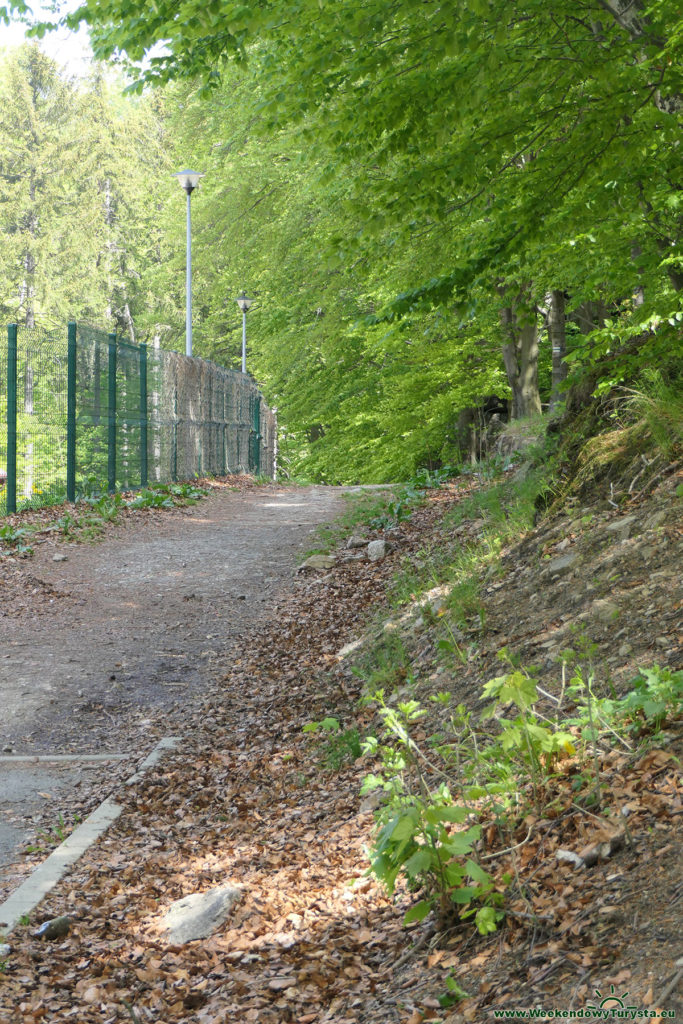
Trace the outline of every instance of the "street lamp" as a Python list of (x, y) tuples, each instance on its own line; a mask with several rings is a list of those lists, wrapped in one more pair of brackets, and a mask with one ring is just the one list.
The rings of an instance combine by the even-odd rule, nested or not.
[(241, 295), (236, 300), (242, 312), (243, 320), (242, 345), (242, 373), (246, 375), (246, 314), (253, 302), (253, 300), (247, 297), (243, 291)]
[(186, 242), (187, 246), (186, 269), (186, 355), (192, 357), (192, 304), (191, 281), (191, 195), (198, 184), (204, 173), (185, 170), (174, 174), (187, 195), (187, 237)]

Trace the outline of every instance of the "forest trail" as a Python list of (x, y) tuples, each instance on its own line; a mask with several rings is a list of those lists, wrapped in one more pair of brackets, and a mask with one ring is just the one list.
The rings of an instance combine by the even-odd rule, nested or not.
[[(672, 471), (649, 495), (637, 495), (618, 509), (592, 494), (568, 503), (504, 547), (495, 573), (481, 573), (483, 612), (465, 616), (459, 640), (465, 658), (443, 658), (437, 587), (425, 594), (433, 604), (425, 611), (410, 584), (397, 616), (388, 599), (398, 576), (421, 564), (426, 574), (442, 553), (477, 543), (485, 528), (485, 485), (467, 475), (431, 492), (407, 520), (384, 531), (390, 553), (378, 563), (339, 545), (329, 572), (289, 574), (290, 586), (267, 593), (268, 620), (240, 625), (217, 659), (212, 682), (182, 709), (149, 706), (147, 727), (136, 723), (151, 747), (162, 729), (181, 736), (181, 745), (132, 786), (117, 785), (112, 767), (106, 791), (123, 808), (119, 818), (29, 917), (10, 932), (6, 972), (0, 976), (1, 1024), (33, 1024), (40, 1020), (101, 1024), (129, 1020), (170, 1024), (391, 1024), (484, 1024), (501, 1008), (543, 1007), (552, 1015), (586, 1008), (608, 995), (663, 1021), (658, 1007), (680, 1015), (683, 959), (680, 938), (681, 734), (674, 727), (648, 752), (605, 744), (602, 772), (608, 810), (616, 810), (628, 839), (578, 870), (556, 855), (604, 843), (606, 825), (615, 821), (577, 804), (571, 775), (558, 776), (557, 798), (542, 817), (526, 812), (504, 833), (486, 828), (479, 851), (499, 874), (516, 866), (525, 896), (509, 895), (506, 920), (494, 934), (479, 935), (468, 920), (437, 929), (431, 916), (406, 930), (401, 921), (417, 896), (402, 879), (391, 896), (367, 871), (375, 802), (360, 790), (371, 763), (351, 757), (341, 733), (326, 737), (303, 728), (330, 715), (366, 736), (377, 728), (373, 711), (360, 699), (369, 667), (393, 674), (402, 695), (409, 674), (428, 692), (436, 685), (473, 708), (480, 705), (481, 684), (500, 671), (501, 646), (536, 668), (542, 687), (558, 685), (558, 651), (572, 641), (574, 627), (599, 648), (594, 670), (620, 688), (641, 664), (680, 667), (680, 490), (683, 480)], [(167, 937), (163, 918), (171, 903), (227, 885), (240, 888), (244, 896), (215, 934), (180, 946)], [(291, 488), (279, 501), (292, 501), (290, 570), (296, 549), (333, 490), (321, 489), (306, 513), (295, 504), (305, 492)], [(73, 920), (69, 935), (48, 942), (35, 933), (40, 924), (64, 915)], [(205, 502), (178, 523), (186, 533), (208, 513)], [(197, 612), (198, 628), (212, 634), (221, 628)], [(399, 642), (401, 661), (383, 660)], [(149, 537), (176, 529), (169, 520)], [(262, 491), (247, 496), (257, 510)]]
[[(0, 690), (3, 696), (3, 718), (0, 730), (0, 865), (10, 860), (27, 827), (68, 813), (87, 814), (102, 788), (109, 790), (114, 778), (124, 778), (133, 761), (151, 750), (158, 738), (180, 727), (199, 696), (215, 678), (215, 660), (229, 656), (230, 647), (242, 632), (264, 622), (277, 595), (290, 582), (297, 563), (315, 527), (337, 515), (342, 508), (341, 488), (312, 487), (286, 490), (274, 485), (239, 491), (216, 484), (207, 498), (191, 508), (151, 515), (116, 526), (102, 544), (64, 543), (57, 533), (47, 534), (31, 560), (14, 562), (18, 580), (9, 576), (0, 592)], [(101, 755), (105, 753), (130, 755), (125, 759), (106, 762), (21, 763), (11, 759), (21, 755)]]

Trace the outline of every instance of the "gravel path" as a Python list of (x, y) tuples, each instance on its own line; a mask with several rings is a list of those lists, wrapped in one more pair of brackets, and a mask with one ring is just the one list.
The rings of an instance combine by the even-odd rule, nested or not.
[(4, 700), (0, 740), (0, 864), (9, 860), (27, 831), (75, 807), (85, 813), (116, 778), (129, 772), (132, 761), (22, 764), (9, 758), (19, 755), (124, 753), (137, 760), (152, 748), (159, 737), (181, 727), (184, 716), (192, 713), (194, 700), (215, 680), (214, 663), (228, 655), (233, 639), (266, 619), (279, 594), (287, 587), (317, 525), (333, 518), (342, 508), (341, 489), (321, 487), (290, 489), (274, 485), (241, 492), (219, 487), (193, 508), (117, 527), (99, 544), (64, 544), (52, 538), (40, 546), (30, 564), (30, 584), (35, 584), (35, 602), (28, 601), (21, 614), (0, 620), (0, 691)]

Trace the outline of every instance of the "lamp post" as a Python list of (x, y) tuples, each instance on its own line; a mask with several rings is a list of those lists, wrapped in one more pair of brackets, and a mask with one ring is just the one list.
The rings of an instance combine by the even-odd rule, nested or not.
[(201, 172), (185, 170), (174, 174), (187, 195), (187, 216), (186, 243), (187, 247), (186, 266), (186, 355), (192, 357), (192, 303), (191, 280), (191, 194), (197, 188), (200, 179), (205, 175)]
[(253, 300), (247, 297), (243, 291), (241, 295), (236, 300), (242, 312), (243, 321), (242, 342), (242, 373), (246, 375), (246, 313), (252, 304)]

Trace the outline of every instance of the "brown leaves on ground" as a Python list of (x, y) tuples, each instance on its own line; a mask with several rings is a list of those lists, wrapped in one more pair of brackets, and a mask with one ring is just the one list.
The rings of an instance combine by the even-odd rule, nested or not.
[[(2, 1024), (154, 1022), (161, 1024), (287, 1024), (420, 1024), (425, 1021), (486, 1021), (495, 1007), (579, 1008), (604, 993), (628, 991), (630, 1003), (654, 1008), (676, 957), (676, 906), (683, 893), (678, 850), (682, 806), (676, 745), (631, 760), (626, 752), (603, 750), (601, 760), (608, 818), (573, 803), (570, 775), (558, 780), (551, 811), (519, 820), (511, 837), (486, 828), (480, 855), (487, 869), (514, 875), (506, 922), (495, 936), (479, 937), (469, 923), (435, 934), (429, 921), (406, 932), (400, 922), (413, 897), (400, 889), (392, 900), (365, 873), (373, 818), (360, 810), (359, 787), (368, 766), (358, 762), (335, 773), (325, 769), (302, 725), (330, 714), (344, 715), (346, 726), (358, 712), (359, 681), (337, 665), (336, 651), (359, 635), (368, 610), (381, 602), (398, 554), (380, 563), (348, 562), (322, 577), (300, 579), (267, 632), (244, 637), (218, 689), (191, 718), (180, 750), (168, 756), (138, 784), (115, 794), (125, 807), (121, 818), (38, 909), (39, 920), (67, 913), (76, 922), (65, 940), (49, 944), (32, 937), (30, 927), (15, 930), (8, 968), (0, 978)], [(177, 898), (227, 883), (243, 886), (245, 895), (226, 924), (210, 938), (175, 948), (166, 944), (160, 922), (165, 909)], [(438, 538), (442, 513), (460, 498), (455, 488), (438, 493), (402, 527), (399, 554), (409, 555)], [(597, 848), (594, 866), (578, 869), (556, 857), (560, 849), (583, 855)], [(469, 995), (450, 1008), (444, 997), (449, 976)]]

